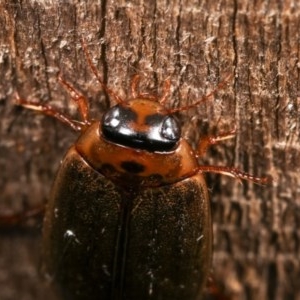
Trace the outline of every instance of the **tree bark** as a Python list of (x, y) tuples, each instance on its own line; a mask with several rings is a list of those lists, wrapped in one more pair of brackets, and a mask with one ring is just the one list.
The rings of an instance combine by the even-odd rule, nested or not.
[[(261, 186), (213, 174), (206, 175), (211, 194), (214, 236), (213, 278), (230, 299), (300, 299), (300, 208), (300, 168), (299, 149), (300, 135), (299, 82), (300, 5), (298, 1), (258, 0), (194, 1), (190, 0), (162, 1), (53, 1), (18, 1), (0, 0), (0, 135), (0, 186), (1, 190), (0, 209), (2, 213), (14, 213), (46, 202), (55, 173), (65, 152), (77, 136), (54, 119), (14, 106), (15, 92), (23, 98), (49, 103), (75, 117), (76, 112), (68, 94), (57, 82), (58, 71), (90, 100), (92, 118), (98, 119), (111, 103), (96, 81), (83, 53), (80, 41), (83, 37), (105, 83), (124, 99), (130, 96), (130, 80), (135, 73), (141, 75), (140, 91), (161, 93), (164, 80), (170, 78), (172, 87), (168, 106), (176, 107), (195, 102), (230, 75), (225, 87), (203, 105), (180, 114), (184, 129), (184, 136), (195, 145), (201, 136), (227, 131), (237, 126), (236, 138), (213, 147), (200, 164), (234, 166), (258, 176), (271, 175), (275, 179), (272, 184)], [(0, 237), (0, 298), (4, 300), (19, 299), (56, 299), (38, 276), (41, 224), (29, 221), (25, 229), (2, 229)]]

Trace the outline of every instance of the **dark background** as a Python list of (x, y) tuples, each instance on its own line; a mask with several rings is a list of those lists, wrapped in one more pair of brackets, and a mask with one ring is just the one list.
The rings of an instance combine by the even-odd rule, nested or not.
[[(300, 213), (299, 104), (299, 47), (300, 9), (298, 1), (259, 0), (181, 1), (10, 1), (0, 0), (0, 214), (15, 213), (47, 201), (52, 182), (63, 155), (76, 138), (76, 134), (55, 120), (15, 106), (13, 101), (16, 90), (23, 98), (49, 103), (74, 116), (76, 111), (67, 94), (57, 82), (58, 70), (90, 100), (93, 118), (99, 118), (109, 105), (109, 100), (96, 82), (87, 64), (81, 48), (80, 37), (85, 38), (94, 61), (104, 81), (125, 99), (133, 74), (142, 75), (141, 90), (156, 93), (161, 91), (163, 80), (170, 78), (172, 85), (170, 106), (178, 106), (193, 102), (212, 89), (229, 74), (233, 75), (225, 88), (210, 101), (181, 115), (185, 136), (194, 144), (205, 134), (225, 131), (237, 126), (237, 137), (212, 148), (200, 164), (234, 166), (258, 176), (271, 175), (275, 178), (273, 184), (261, 187), (248, 182), (242, 183), (229, 177), (207, 174), (213, 212), (214, 255), (212, 272), (216, 282), (233, 299), (300, 299)], [(55, 299), (40, 280), (38, 274), (41, 222), (31, 219), (25, 227), (12, 229), (2, 228), (0, 234), (0, 299)]]

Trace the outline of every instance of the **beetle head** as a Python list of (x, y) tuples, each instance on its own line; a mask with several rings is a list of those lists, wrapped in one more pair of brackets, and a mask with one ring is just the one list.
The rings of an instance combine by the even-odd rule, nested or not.
[(110, 108), (104, 115), (100, 126), (105, 138), (113, 142), (126, 146), (146, 150), (151, 152), (156, 151), (162, 152), (171, 151), (176, 148), (181, 136), (181, 130), (179, 122), (173, 114), (171, 114), (158, 102), (147, 99), (138, 99), (140, 98), (120, 103)]

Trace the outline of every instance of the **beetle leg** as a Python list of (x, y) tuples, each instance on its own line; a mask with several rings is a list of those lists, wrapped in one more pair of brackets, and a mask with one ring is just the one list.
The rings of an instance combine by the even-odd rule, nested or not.
[(20, 105), (29, 109), (30, 109), (42, 112), (42, 113), (53, 117), (57, 119), (63, 123), (69, 126), (74, 130), (76, 131), (80, 131), (82, 127), (80, 123), (78, 123), (73, 120), (68, 116), (58, 111), (54, 107), (36, 102), (27, 101), (27, 100), (19, 98), (18, 97), (15, 101), (17, 105)]
[(224, 300), (230, 300), (229, 296), (225, 293), (225, 291), (222, 286), (219, 285), (213, 275), (209, 275), (209, 278), (207, 279), (206, 290), (204, 291), (204, 295), (207, 296), (203, 299), (209, 298), (207, 299)]
[(83, 121), (85, 124), (89, 124), (88, 117), (88, 113), (89, 109), (88, 107), (88, 103), (87, 99), (74, 88), (71, 84), (64, 80), (61, 76), (59, 73), (58, 78), (59, 81), (65, 89), (69, 92), (73, 101), (77, 104), (78, 108), (78, 110), (81, 116)]
[(17, 93), (16, 97), (15, 102), (18, 105), (34, 110), (42, 112), (42, 113), (53, 117), (57, 119), (63, 123), (69, 126), (74, 130), (76, 131), (80, 131), (84, 125), (79, 122), (77, 122), (73, 120), (68, 116), (60, 112), (55, 108), (51, 106), (44, 104), (41, 103), (28, 101), (24, 99), (21, 99)]
[(233, 177), (240, 180), (245, 180), (250, 181), (257, 184), (261, 184), (263, 185), (268, 183), (272, 181), (273, 180), (269, 177), (257, 177), (242, 171), (238, 169), (233, 167), (219, 166), (200, 166), (197, 168), (198, 172), (202, 172), (217, 173)]
[(216, 136), (204, 136), (200, 141), (197, 148), (197, 157), (203, 157), (206, 153), (208, 148), (212, 145), (216, 144), (221, 141), (229, 139), (234, 137), (236, 132), (236, 127), (234, 127), (231, 131), (222, 133)]
[(29, 219), (36, 218), (42, 218), (44, 214), (45, 210), (45, 205), (40, 205), (35, 207), (26, 210), (22, 212), (13, 214), (1, 214), (0, 217), (0, 228), (7, 227), (11, 227), (9, 228), (16, 226), (21, 225)]

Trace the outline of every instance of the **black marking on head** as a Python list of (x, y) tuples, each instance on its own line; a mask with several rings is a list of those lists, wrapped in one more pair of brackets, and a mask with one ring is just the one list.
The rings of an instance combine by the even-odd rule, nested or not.
[(107, 112), (104, 114), (101, 125), (101, 129), (105, 138), (112, 142), (129, 147), (146, 150), (150, 152), (158, 151), (161, 152), (167, 152), (175, 149), (181, 137), (181, 129), (179, 123), (173, 115), (168, 115), (161, 113), (155, 113), (146, 117), (145, 116), (144, 124), (137, 124), (138, 117), (136, 113), (128, 107), (119, 104), (113, 107)]
[(149, 126), (154, 126), (162, 121), (162, 118), (166, 116), (156, 113), (151, 115), (146, 116), (145, 120), (145, 124)]

